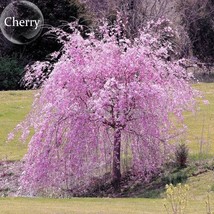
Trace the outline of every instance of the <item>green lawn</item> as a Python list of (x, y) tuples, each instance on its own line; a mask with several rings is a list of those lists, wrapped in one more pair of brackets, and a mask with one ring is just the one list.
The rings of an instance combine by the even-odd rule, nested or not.
[[(60, 199), (40, 199), (10, 198), (0, 199), (0, 213), (3, 214), (158, 214), (166, 214), (164, 207), (165, 200), (161, 199), (107, 199), (109, 198), (101, 199), (88, 198)], [(191, 214), (206, 214), (205, 201), (199, 200), (201, 201), (196, 200), (189, 202), (186, 213)]]
[(26, 152), (27, 145), (25, 145), (21, 143), (17, 139), (9, 143), (6, 143), (7, 137), (10, 132), (15, 128), (18, 123), (24, 119), (26, 115), (29, 111), (30, 110), (33, 99), (33, 91), (11, 91), (7, 92), (0, 92), (0, 159), (5, 159), (14, 160), (22, 158), (23, 156)]
[(203, 104), (205, 103), (200, 103), (197, 110), (195, 116), (191, 113), (187, 113), (185, 116), (185, 123), (188, 127), (188, 131), (186, 136), (184, 136), (184, 138), (188, 143), (190, 148), (190, 152), (194, 154), (198, 154), (201, 150), (204, 154), (210, 155), (214, 155), (214, 83), (198, 83), (200, 84), (195, 84), (194, 87), (195, 88), (200, 91), (203, 92), (204, 98), (208, 100), (211, 103), (208, 105)]

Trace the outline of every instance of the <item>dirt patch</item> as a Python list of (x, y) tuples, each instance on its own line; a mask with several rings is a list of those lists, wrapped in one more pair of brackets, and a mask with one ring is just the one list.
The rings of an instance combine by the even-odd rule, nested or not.
[(23, 163), (20, 161), (1, 161), (0, 164), (0, 197), (4, 197), (8, 196), (13, 197), (11, 196), (16, 196), (18, 195), (19, 185), (20, 187), (19, 179), (21, 175), (23, 168)]

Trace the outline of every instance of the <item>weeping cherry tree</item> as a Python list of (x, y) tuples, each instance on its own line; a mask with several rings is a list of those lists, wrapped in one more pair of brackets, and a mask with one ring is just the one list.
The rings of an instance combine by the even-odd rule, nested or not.
[[(23, 130), (22, 138), (26, 138), (32, 128), (34, 132), (29, 144), (28, 152), (24, 158), (24, 170), (21, 180), (21, 190), (30, 194), (36, 194), (40, 192), (59, 192), (63, 190), (68, 190), (79, 194), (84, 193), (91, 184), (93, 178), (101, 178), (105, 173), (110, 172), (115, 189), (119, 188), (121, 179), (123, 158), (129, 158), (129, 168), (135, 177), (149, 179), (151, 175), (157, 172), (168, 157), (171, 148), (169, 142), (180, 132), (175, 127), (182, 119), (182, 111), (193, 110), (195, 94), (188, 83), (189, 77), (185, 70), (181, 67), (179, 61), (174, 60), (169, 61), (169, 51), (173, 50), (168, 41), (163, 47), (157, 37), (152, 36), (148, 30), (141, 32), (141, 36), (132, 41), (113, 35), (118, 34), (119, 28), (115, 28), (110, 34), (105, 25), (102, 29), (102, 39), (98, 39), (91, 33), (87, 39), (83, 39), (76, 30), (72, 35), (65, 35), (62, 31), (58, 33), (59, 38), (64, 44), (59, 57), (59, 53), (55, 53), (51, 56), (59, 58), (58, 62), (54, 64), (53, 70), (47, 79), (42, 70), (47, 69), (48, 63), (44, 62), (38, 62), (31, 66), (26, 74), (26, 84), (36, 84), (37, 77), (43, 83), (37, 94), (30, 114), (26, 120), (17, 127)], [(173, 30), (167, 26), (166, 33), (172, 34)], [(161, 21), (152, 24), (154, 25), (161, 24)]]

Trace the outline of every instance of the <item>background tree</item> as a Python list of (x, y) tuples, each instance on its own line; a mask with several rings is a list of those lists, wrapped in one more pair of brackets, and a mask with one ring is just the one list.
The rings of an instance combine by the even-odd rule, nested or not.
[(3, 57), (5, 58), (0, 58), (0, 90), (14, 90), (19, 89), (21, 88), (20, 83), (21, 78), (23, 75), (23, 71), (24, 69), (22, 65), (20, 65), (18, 61), (14, 58), (9, 58)]
[(129, 38), (134, 38), (139, 35), (139, 31), (146, 25), (149, 20), (157, 21), (159, 18), (164, 17), (168, 18), (173, 14), (174, 10), (173, 11), (174, 2), (167, 0), (157, 1), (159, 0), (104, 0), (100, 1), (88, 0), (82, 0), (83, 3), (84, 1), (91, 11), (99, 17), (103, 17), (115, 20), (117, 16), (117, 12), (120, 12), (121, 15), (126, 22), (126, 28), (127, 34)]
[(190, 41), (188, 49), (192, 51), (192, 55), (205, 62), (209, 62), (214, 63), (214, 35), (213, 37), (214, 31), (214, 4), (212, 0), (207, 0), (203, 1), (199, 0), (190, 0), (186, 1), (177, 1), (177, 9), (181, 18), (181, 24), (185, 29), (189, 37)]
[[(185, 71), (180, 67), (178, 62), (171, 62), (167, 60), (168, 54), (167, 49), (163, 47), (153, 50), (152, 46), (158, 43), (156, 39), (147, 33), (141, 33), (141, 37), (132, 44), (126, 39), (119, 40), (114, 36), (110, 36), (106, 28), (102, 26), (103, 34), (103, 40), (98, 40), (92, 35), (85, 41), (78, 32), (72, 35), (67, 35), (62, 32), (58, 34), (62, 37), (67, 36), (68, 40), (64, 44), (63, 54), (55, 65), (50, 77), (46, 80), (33, 105), (32, 111), (28, 119), (17, 127), (23, 130), (23, 139), (29, 134), (29, 130), (33, 128), (35, 133), (31, 139), (28, 152), (25, 158), (25, 167), (22, 179), (22, 191), (32, 194), (45, 193), (49, 191), (56, 193), (67, 191), (74, 194), (80, 195), (89, 189), (94, 177), (101, 177), (106, 173), (111, 172), (112, 180), (115, 190), (119, 190), (122, 171), (122, 156), (126, 159), (131, 158), (126, 170), (131, 170), (134, 177), (148, 179), (157, 172), (168, 156), (170, 147), (168, 142), (177, 132), (169, 115), (174, 114), (178, 121), (182, 118), (182, 111), (191, 109), (194, 102), (194, 93), (186, 81), (188, 77)], [(45, 64), (37, 63), (35, 67), (34, 76), (41, 76)], [(27, 81), (32, 82), (32, 70), (26, 76)], [(115, 32), (121, 31), (116, 27)]]
[[(43, 13), (45, 21), (45, 25), (41, 36), (37, 40), (32, 43), (25, 45), (16, 45), (8, 42), (0, 32), (0, 57), (9, 58), (16, 59), (23, 68), (27, 65), (38, 60), (46, 60), (50, 57), (48, 55), (55, 51), (58, 51), (63, 46), (58, 42), (56, 34), (52, 33), (51, 35), (47, 33), (51, 28), (55, 27), (63, 29), (65, 31), (69, 31), (68, 23), (74, 22), (78, 22), (81, 27), (82, 36), (85, 36), (86, 31), (88, 31), (89, 26), (91, 23), (91, 18), (84, 5), (77, 0), (64, 0), (60, 1), (42, 0), (32, 0), (31, 2), (37, 5)], [(0, 0), (0, 14), (3, 10), (11, 1), (4, 0)], [(13, 86), (14, 85), (18, 85), (17, 90), (24, 87), (18, 84), (21, 80), (22, 76), (18, 76), (21, 77), (16, 80), (19, 82), (14, 82)], [(7, 90), (11, 89), (8, 84)], [(12, 80), (14, 81), (17, 79), (16, 78)]]

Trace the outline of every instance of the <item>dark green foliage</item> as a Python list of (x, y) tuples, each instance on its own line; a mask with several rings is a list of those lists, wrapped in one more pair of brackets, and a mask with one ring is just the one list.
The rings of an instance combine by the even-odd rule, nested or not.
[[(51, 35), (46, 34), (50, 29), (51, 27), (55, 27), (63, 29), (65, 31), (69, 32), (69, 28), (66, 24), (78, 20), (78, 22), (82, 27), (81, 32), (84, 37), (90, 28), (88, 27), (91, 23), (91, 19), (86, 9), (85, 5), (81, 3), (77, 0), (63, 0), (59, 1), (45, 0), (31, 0), (31, 2), (37, 5), (43, 13), (45, 21), (45, 25), (42, 33), (40, 37), (33, 42), (27, 45), (15, 45), (7, 41), (0, 32), (0, 57), (4, 57), (1, 60), (0, 70), (1, 74), (0, 79), (0, 90), (8, 90), (19, 89), (21, 88), (19, 83), (20, 81), (24, 66), (35, 61), (41, 61), (48, 60), (48, 55), (55, 51), (59, 51), (62, 45), (58, 43), (56, 35)], [(0, 13), (11, 1), (7, 0), (0, 0)], [(22, 66), (18, 66), (21, 64)]]
[[(37, 40), (30, 44), (23, 46), (15, 45), (11, 44), (5, 40), (1, 34), (0, 37), (0, 55), (13, 56), (14, 53), (22, 53), (22, 55), (25, 59), (25, 65), (32, 61), (43, 60), (51, 53), (60, 49), (61, 45), (57, 41), (57, 36), (52, 34), (51, 36), (46, 34), (50, 29), (52, 27), (57, 27), (62, 29), (68, 32), (68, 28), (67, 24), (78, 20), (78, 22), (82, 27), (82, 35), (85, 36), (85, 33), (89, 31), (88, 27), (91, 23), (91, 19), (86, 9), (85, 5), (81, 3), (77, 0), (63, 0), (59, 1), (45, 0), (31, 0), (31, 2), (38, 6), (42, 12), (45, 20), (45, 25), (43, 31), (41, 35)], [(8, 3), (4, 0), (3, 8), (0, 6), (0, 12)], [(0, 5), (2, 0), (0, 1)]]
[(175, 162), (177, 167), (180, 168), (185, 168), (187, 166), (187, 162), (189, 151), (188, 147), (184, 144), (179, 144), (176, 149), (175, 154)]
[(0, 58), (0, 90), (14, 90), (21, 89), (20, 82), (21, 78), (23, 74), (23, 67), (15, 58), (3, 57), (5, 58)]
[(187, 171), (179, 171), (172, 173), (167, 176), (162, 178), (162, 182), (166, 184), (170, 184), (170, 183), (174, 185), (176, 185), (176, 184), (185, 182), (187, 180), (188, 176), (186, 172)]

